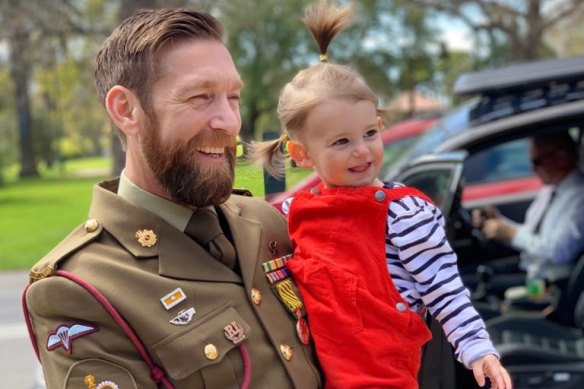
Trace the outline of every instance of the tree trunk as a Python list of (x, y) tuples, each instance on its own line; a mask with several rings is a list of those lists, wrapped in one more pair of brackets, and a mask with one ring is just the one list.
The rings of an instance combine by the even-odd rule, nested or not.
[(17, 109), (19, 132), (20, 162), (21, 164), (20, 177), (39, 177), (34, 150), (33, 135), (31, 122), (29, 86), (31, 67), (29, 62), (28, 55), (30, 49), (28, 33), (24, 24), (20, 24), (10, 42), (10, 56), (11, 74), (15, 87), (15, 94)]
[(528, 5), (527, 16), (528, 35), (525, 41), (524, 60), (535, 60), (540, 59), (542, 42), (543, 41), (542, 34), (542, 27), (543, 19), (540, 12), (541, 8), (540, 0), (531, 0)]

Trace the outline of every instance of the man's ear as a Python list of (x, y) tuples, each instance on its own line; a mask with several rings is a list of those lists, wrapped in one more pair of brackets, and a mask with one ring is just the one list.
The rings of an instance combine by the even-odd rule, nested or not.
[(139, 124), (143, 114), (142, 108), (135, 94), (128, 89), (117, 84), (116, 86), (112, 87), (106, 96), (105, 105), (108, 114), (115, 126), (127, 135), (135, 135), (139, 132), (140, 128)]
[(295, 140), (290, 140), (287, 145), (290, 156), (299, 167), (306, 168), (313, 168), (313, 163), (309, 157), (307, 151), (303, 145)]

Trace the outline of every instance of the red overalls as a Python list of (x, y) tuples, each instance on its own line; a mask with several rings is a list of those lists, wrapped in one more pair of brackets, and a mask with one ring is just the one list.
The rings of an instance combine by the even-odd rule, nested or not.
[(389, 202), (411, 194), (427, 199), (425, 195), (412, 188), (400, 188), (390, 189), (374, 187), (348, 188), (320, 188), (302, 192), (293, 199), (288, 218), (290, 235), (294, 248), (294, 257), (287, 264), (305, 303), (309, 325), (314, 339), (319, 360), (324, 371), (327, 389), (376, 388), (414, 389), (418, 387), (417, 378), (421, 354), (421, 346), (430, 339), (430, 333), (422, 317), (410, 310), (407, 302), (400, 296), (389, 275), (386, 264), (385, 247), (387, 216)]

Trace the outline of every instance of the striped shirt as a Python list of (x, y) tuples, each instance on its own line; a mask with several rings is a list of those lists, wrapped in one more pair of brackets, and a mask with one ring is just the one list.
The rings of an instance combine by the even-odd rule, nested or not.
[[(446, 237), (444, 226), (445, 220), (439, 209), (416, 196), (407, 196), (399, 200), (391, 202), (388, 210), (386, 242), (386, 257), (388, 269), (394, 284), (403, 298), (408, 302), (412, 310), (419, 311), (424, 305), (441, 325), (449, 341), (455, 349), (456, 358), (467, 367), (477, 358), (490, 354), (498, 355), (489, 337), (483, 321), (471, 303), (469, 293), (462, 283), (457, 270), (457, 258)], [(403, 184), (386, 184), (387, 188), (403, 186)]]

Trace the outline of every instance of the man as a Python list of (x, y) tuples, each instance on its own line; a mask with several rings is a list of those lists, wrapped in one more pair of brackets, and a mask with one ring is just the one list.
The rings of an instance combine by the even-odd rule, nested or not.
[(98, 94), (126, 149), (126, 167), (119, 180), (101, 183), (95, 188), (89, 221), (79, 227), (31, 270), (31, 284), (25, 294), (25, 311), (49, 388), (188, 388), (315, 388), (321, 385), (296, 289), (286, 278), (270, 285), (265, 273), (282, 262), (273, 260), (291, 253), (285, 222), (277, 211), (262, 200), (231, 194), (234, 168), (235, 139), (240, 129), (239, 101), (242, 82), (222, 41), (222, 27), (211, 15), (183, 10), (145, 10), (125, 20), (104, 43), (96, 58), (95, 75)]
[(518, 225), (503, 217), (494, 209), (488, 209), (487, 214), (488, 218), (482, 220), (478, 212), (473, 212), (473, 220), (487, 238), (508, 244), (520, 252), (520, 260), (512, 262), (506, 261), (492, 261), (490, 265), (498, 276), (491, 278), (490, 285), (492, 290), (502, 292), (508, 287), (524, 284), (527, 270), (550, 282), (561, 283), (568, 278), (573, 262), (584, 250), (584, 175), (578, 168), (578, 152), (576, 143), (567, 131), (534, 137), (531, 142), (530, 155), (534, 171), (544, 184), (527, 211), (524, 225)]

